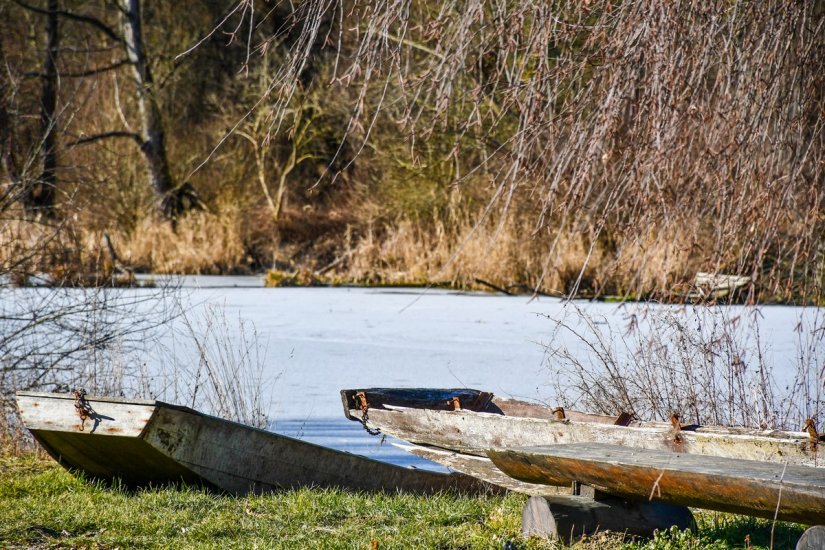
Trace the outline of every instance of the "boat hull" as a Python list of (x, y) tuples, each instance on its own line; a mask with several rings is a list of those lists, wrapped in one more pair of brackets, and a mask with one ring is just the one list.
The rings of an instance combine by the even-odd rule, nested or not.
[(88, 397), (86, 401), (92, 413), (84, 422), (79, 416), (72, 395), (19, 392), (17, 398), (22, 421), (52, 457), (66, 467), (97, 479), (121, 481), (131, 487), (183, 482), (199, 484), (237, 494), (255, 493), (303, 487), (324, 487), (366, 491), (430, 493), (445, 491), (476, 493), (501, 492), (498, 488), (458, 473), (447, 474), (404, 468), (331, 449), (200, 413), (190, 409), (160, 402)]
[[(820, 467), (824, 463), (806, 433), (765, 430), (687, 426), (678, 431), (671, 424), (631, 421), (627, 415), (609, 416), (566, 411), (562, 420), (552, 407), (510, 399), (503, 399), (478, 390), (396, 389), (381, 388), (341, 391), (346, 417), (364, 423), (367, 428), (411, 443), (410, 452), (508, 489), (535, 495), (549, 494), (549, 489), (538, 485), (512, 483), (487, 457), (486, 450), (549, 444), (565, 444), (599, 442), (673, 453), (684, 453), (790, 464), (801, 466)], [(559, 478), (554, 484), (568, 488), (570, 480)], [(452, 397), (460, 397), (457, 408)]]

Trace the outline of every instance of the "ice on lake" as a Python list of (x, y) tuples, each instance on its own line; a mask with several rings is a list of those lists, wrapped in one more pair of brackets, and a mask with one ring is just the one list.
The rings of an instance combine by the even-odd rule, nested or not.
[[(240, 319), (255, 325), (267, 377), (275, 381), (265, 400), (270, 403), (271, 427), (279, 432), (396, 462), (415, 463), (388, 445), (379, 446), (378, 438), (369, 438), (356, 423), (344, 420), (339, 393), (342, 388), (388, 387), (469, 387), (493, 392), (498, 395), (554, 403), (555, 382), (545, 360), (545, 346), (553, 340), (557, 320), (564, 318), (573, 326), (582, 312), (621, 335), (635, 319), (643, 319), (646, 308), (677, 307), (576, 301), (572, 306), (559, 299), (415, 289), (335, 288), (263, 288), (259, 277), (191, 277), (183, 279), (183, 294), (193, 316), (206, 307), (221, 306), (229, 320)], [(755, 311), (739, 306), (718, 309), (727, 317), (759, 315), (760, 333), (769, 360), (781, 375), (784, 366), (793, 364), (799, 322), (818, 310), (770, 306)], [(179, 352), (188, 353), (186, 345), (178, 345)], [(688, 316), (691, 309), (681, 308)]]

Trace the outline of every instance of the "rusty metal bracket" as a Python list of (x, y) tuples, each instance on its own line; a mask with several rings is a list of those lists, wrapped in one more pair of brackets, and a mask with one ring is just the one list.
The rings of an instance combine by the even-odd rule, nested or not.
[(354, 404), (358, 407), (363, 411), (369, 406), (366, 395), (364, 391), (358, 391), (354, 397)]
[(85, 389), (79, 388), (81, 389), (76, 389), (72, 392), (75, 398), (74, 407), (81, 421), (80, 427), (80, 431), (84, 431), (85, 427), (85, 421), (89, 418), (94, 416), (95, 412), (89, 403), (86, 398), (87, 393)]
[(455, 396), (448, 401), (449, 406), (450, 404), (455, 412), (461, 409), (461, 406), (459, 397)]
[(812, 452), (816, 452), (818, 449), (818, 444), (820, 440), (820, 435), (817, 430), (815, 422), (811, 418), (807, 418), (804, 425), (803, 430), (808, 432), (810, 440), (809, 443), (809, 447)]
[(555, 419), (561, 421), (566, 419), (566, 417), (565, 412), (563, 407), (556, 407), (556, 408), (552, 410), (552, 415), (553, 413)]
[(673, 412), (670, 417), (670, 421), (673, 427), (674, 436), (673, 437), (675, 443), (681, 443), (682, 441), (681, 433), (682, 429), (679, 413)]

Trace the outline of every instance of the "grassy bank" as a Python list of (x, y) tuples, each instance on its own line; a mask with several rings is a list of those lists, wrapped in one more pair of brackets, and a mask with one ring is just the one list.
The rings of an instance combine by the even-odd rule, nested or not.
[[(28, 547), (61, 548), (192, 547), (376, 548), (486, 548), (502, 548), (507, 540), (516, 548), (557, 548), (553, 544), (533, 538), (525, 539), (518, 535), (523, 496), (469, 498), (447, 495), (420, 497), (405, 495), (367, 495), (325, 490), (304, 490), (244, 498), (217, 495), (193, 488), (163, 488), (132, 492), (77, 479), (52, 462), (29, 455), (21, 457), (0, 457), (0, 547)], [(749, 539), (752, 548), (770, 548), (771, 522), (717, 514), (698, 514), (699, 534), (674, 532), (657, 535), (653, 541), (629, 542), (618, 536), (600, 536), (580, 544), (577, 548), (643, 549), (745, 548)], [(774, 535), (774, 548), (792, 548), (803, 529), (778, 522)]]

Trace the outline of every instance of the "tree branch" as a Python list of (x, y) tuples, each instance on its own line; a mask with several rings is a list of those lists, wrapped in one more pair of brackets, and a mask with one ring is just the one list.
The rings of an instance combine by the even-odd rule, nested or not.
[[(57, 15), (72, 20), (88, 24), (95, 28), (116, 42), (123, 43), (123, 38), (109, 26), (99, 19), (94, 17), (70, 12), (65, 10), (56, 10)], [(49, 10), (30, 5), (20, 0), (13, 0), (16, 4), (25, 9), (43, 15), (51, 14)]]
[[(85, 71), (70, 73), (72, 72), (66, 73), (62, 72), (58, 75), (62, 78), (79, 78), (91, 76), (119, 68), (125, 65), (132, 64), (129, 60), (124, 58), (108, 65), (97, 68), (89, 69)], [(46, 74), (39, 72), (27, 72), (23, 74), (27, 78), (44, 78)]]
[(67, 147), (72, 147), (89, 144), (98, 141), (111, 138), (131, 138), (136, 142), (138, 146), (143, 146), (144, 141), (141, 135), (135, 132), (123, 131), (111, 131), (81, 138), (67, 144)]
[(84, 71), (73, 73), (60, 73), (60, 77), (75, 78), (80, 78), (94, 75), (116, 69), (125, 65), (129, 65), (132, 62), (125, 58), (117, 61), (109, 65)]

